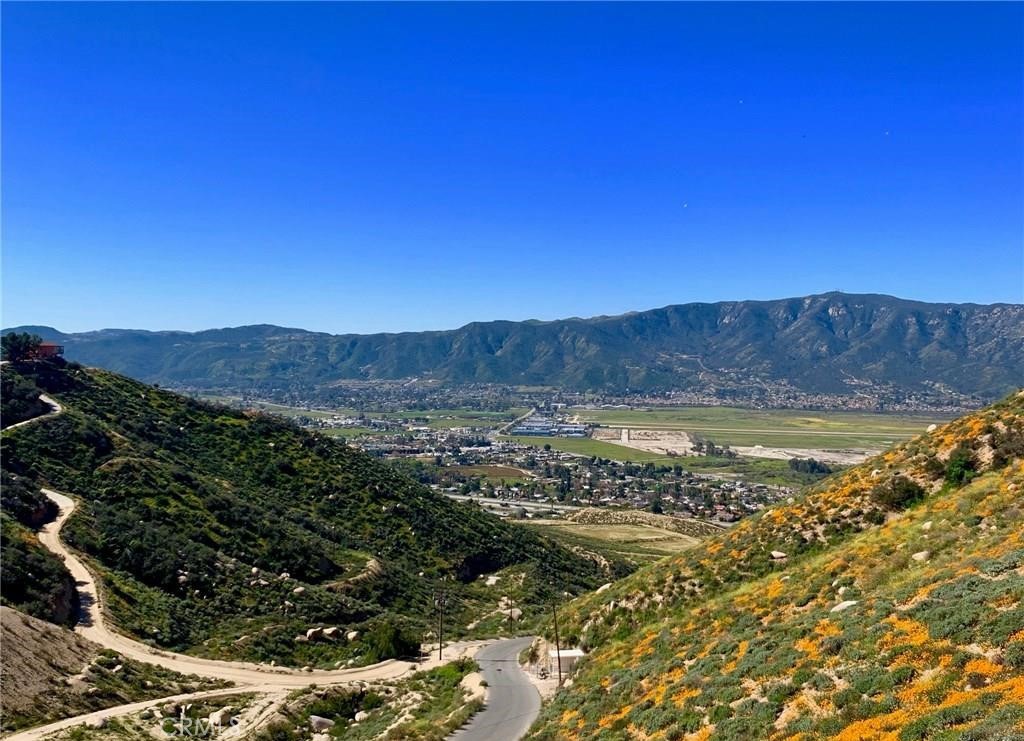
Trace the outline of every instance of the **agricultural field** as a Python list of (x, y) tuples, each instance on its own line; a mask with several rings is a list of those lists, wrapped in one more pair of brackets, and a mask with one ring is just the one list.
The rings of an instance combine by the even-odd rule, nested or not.
[(584, 524), (566, 520), (534, 520), (523, 524), (571, 548), (580, 548), (607, 556), (612, 554), (638, 564), (646, 563), (683, 551), (699, 543), (699, 539), (671, 530), (640, 524)]
[(540, 437), (520, 436), (504, 436), (499, 439), (514, 441), (523, 444), (542, 448), (546, 445), (550, 445), (552, 449), (590, 457), (595, 456), (614, 460), (641, 463), (651, 462), (671, 465), (680, 462), (680, 458), (657, 453), (647, 452), (608, 442), (586, 438)]
[(719, 445), (818, 449), (827, 448), (882, 449), (923, 432), (932, 423), (940, 424), (948, 421), (948, 417), (926, 415), (790, 410), (763, 410), (726, 407), (688, 407), (651, 410), (572, 410), (581, 422), (609, 427), (649, 430), (680, 431), (710, 439)]

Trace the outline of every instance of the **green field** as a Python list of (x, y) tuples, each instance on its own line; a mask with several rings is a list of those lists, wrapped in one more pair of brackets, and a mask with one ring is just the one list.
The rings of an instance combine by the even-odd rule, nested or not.
[(536, 521), (521, 523), (570, 547), (577, 547), (607, 555), (616, 555), (637, 563), (653, 561), (689, 548), (699, 543), (698, 539), (680, 533), (642, 525), (593, 525), (562, 521)]
[(553, 449), (585, 456), (595, 456), (614, 460), (638, 463), (650, 462), (672, 464), (679, 462), (685, 459), (635, 449), (607, 442), (585, 438), (539, 437), (521, 436), (503, 436), (499, 439), (514, 441), (523, 444), (542, 448), (547, 444)]
[(720, 445), (813, 448), (839, 448), (880, 449), (923, 432), (929, 424), (948, 421), (948, 417), (932, 415), (808, 411), (804, 410), (762, 410), (727, 407), (681, 407), (646, 410), (572, 410), (583, 422), (616, 428), (626, 427), (649, 430), (677, 430), (699, 435)]

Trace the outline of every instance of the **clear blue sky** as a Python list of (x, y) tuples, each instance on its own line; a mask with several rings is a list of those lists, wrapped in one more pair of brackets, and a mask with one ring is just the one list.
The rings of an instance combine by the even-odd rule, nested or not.
[(607, 314), (691, 301), (781, 297), (841, 289), (936, 301), (1024, 301), (1022, 94), (1024, 4), (408, 4), (4, 3), (2, 8), (3, 158), (3, 325), (41, 323), (72, 331), (114, 326), (191, 329), (264, 322), (336, 332), (446, 328), (477, 320)]

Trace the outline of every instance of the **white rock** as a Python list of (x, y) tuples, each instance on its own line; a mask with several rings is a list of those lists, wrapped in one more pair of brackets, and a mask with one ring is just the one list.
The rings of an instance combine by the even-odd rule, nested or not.
[(306, 591), (304, 587), (300, 586), (292, 590), (293, 595), (300, 595), (304, 593)]
[(841, 586), (837, 591), (837, 595), (841, 596), (845, 595), (848, 590), (849, 589), (845, 586)]
[(359, 631), (352, 630), (346, 633), (346, 640), (350, 642), (355, 640), (360, 636)]
[(834, 606), (830, 611), (832, 613), (840, 612), (845, 610), (859, 603), (855, 600), (846, 600)]
[(227, 725), (232, 716), (233, 708), (230, 706), (226, 706), (211, 713), (208, 717), (210, 724), (216, 727)]
[(309, 719), (311, 729), (315, 732), (320, 732), (327, 731), (335, 725), (334, 721), (330, 719), (315, 715), (311, 715)]
[(930, 531), (933, 525), (933, 522), (929, 520), (922, 524), (921, 529), (925, 531)]
[(911, 558), (916, 561), (920, 562), (927, 561), (930, 557), (930, 551), (924, 550), (912, 554)]
[(937, 424), (931, 424), (927, 426), (926, 431), (928, 433), (934, 432), (938, 427)]
[(341, 632), (340, 628), (334, 626), (323, 629), (322, 633), (323, 637), (330, 639), (336, 639), (340, 637)]
[(319, 628), (312, 628), (307, 630), (305, 635), (306, 635), (307, 640), (313, 641), (323, 636), (323, 629), (318, 627)]
[(94, 718), (86, 721), (84, 725), (88, 728), (93, 729), (102, 729), (106, 727), (107, 723), (106, 718)]
[(601, 593), (605, 591), (611, 587), (613, 585), (610, 583), (606, 583), (602, 585), (596, 590), (596, 593)]
[(259, 569), (256, 567), (252, 567), (251, 569), (251, 573), (254, 577), (255, 576), (259, 574)]
[(787, 558), (787, 554), (781, 551), (773, 550), (770, 554), (772, 558), (777, 560), (779, 559), (783, 559)]
[(330, 734), (324, 733), (317, 733), (312, 735), (311, 741), (332, 741)]
[(362, 722), (369, 718), (369, 713), (365, 711), (358, 711), (353, 718), (357, 722)]

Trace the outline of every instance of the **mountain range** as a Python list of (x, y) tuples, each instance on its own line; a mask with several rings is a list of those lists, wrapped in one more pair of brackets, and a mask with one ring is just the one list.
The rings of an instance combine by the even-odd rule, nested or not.
[(113, 329), (67, 334), (45, 326), (14, 327), (66, 345), (67, 358), (122, 373), (151, 383), (199, 389), (315, 388), (346, 380), (422, 379), (450, 384), (483, 383), (556, 386), (566, 390), (642, 392), (781, 383), (807, 393), (851, 394), (867, 386), (886, 386), (902, 393), (949, 391), (990, 401), (1024, 383), (1024, 305), (923, 303), (886, 296), (832, 293), (781, 300), (683, 304), (628, 314), (581, 319), (473, 322), (455, 330), (395, 333), (334, 335), (265, 324), (194, 332)]

